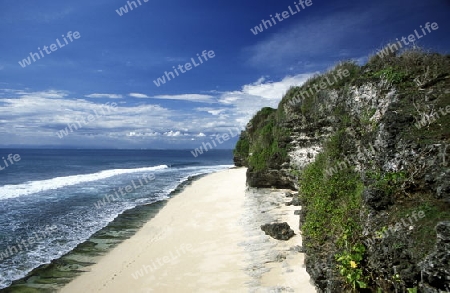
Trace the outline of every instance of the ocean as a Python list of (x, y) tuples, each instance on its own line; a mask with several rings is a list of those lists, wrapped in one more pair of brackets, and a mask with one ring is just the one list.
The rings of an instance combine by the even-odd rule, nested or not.
[[(20, 154), (20, 160), (0, 171), (0, 289), (5, 288), (16, 282), (18, 288), (34, 280), (32, 287), (38, 291), (48, 287), (47, 283), (64, 284), (73, 279), (74, 274), (66, 274), (67, 270), (79, 271), (80, 267), (91, 265), (91, 260), (85, 256), (98, 256), (130, 236), (159, 210), (181, 187), (197, 176), (232, 167), (232, 150), (212, 150), (197, 157), (193, 157), (189, 150), (72, 150), (0, 149), (0, 157), (7, 158), (8, 154)], [(1, 163), (4, 168), (5, 164), (2, 158)]]

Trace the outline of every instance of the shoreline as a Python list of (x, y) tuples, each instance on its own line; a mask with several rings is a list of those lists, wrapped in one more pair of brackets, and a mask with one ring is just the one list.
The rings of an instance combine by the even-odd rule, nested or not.
[[(254, 205), (254, 197), (248, 195), (253, 192), (246, 187), (245, 168), (234, 168), (209, 174), (192, 182), (178, 194), (169, 200), (160, 211), (131, 237), (116, 246), (82, 274), (62, 288), (61, 292), (229, 292), (277, 292), (282, 288), (300, 289), (304, 292), (315, 292), (314, 286), (309, 283), (309, 276), (306, 272), (303, 263), (303, 255), (294, 249), (301, 243), (301, 237), (298, 233), (298, 216), (293, 216), (293, 210), (300, 207), (285, 206), (286, 198), (283, 191), (274, 191), (279, 194), (275, 205), (270, 207), (270, 211), (261, 211), (259, 207)], [(297, 235), (287, 241), (279, 241), (266, 236), (259, 227), (255, 227), (260, 222), (252, 220), (262, 215), (262, 221), (275, 220), (289, 220)], [(160, 236), (155, 239), (149, 236), (155, 233)]]
[[(118, 245), (127, 239), (130, 238), (157, 214), (161, 211), (164, 206), (173, 198), (182, 193), (185, 188), (210, 173), (205, 173), (188, 177), (185, 181), (183, 181), (174, 189), (170, 193), (168, 198), (151, 203), (134, 207), (120, 214), (106, 226), (93, 234), (86, 240), (80, 243), (70, 251), (58, 258), (52, 260), (48, 263), (42, 264), (28, 272), (25, 276), (13, 281), (8, 287), (1, 288), (0, 292), (21, 292), (24, 290), (46, 290), (57, 291), (75, 279), (83, 272), (96, 263), (105, 255), (106, 255)], [(162, 228), (157, 230), (149, 232), (154, 239), (160, 238), (168, 229)]]

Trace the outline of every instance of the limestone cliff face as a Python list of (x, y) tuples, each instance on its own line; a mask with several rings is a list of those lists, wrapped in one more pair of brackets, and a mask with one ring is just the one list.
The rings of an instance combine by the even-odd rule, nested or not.
[[(406, 292), (411, 289), (420, 292), (438, 292), (450, 287), (450, 275), (448, 269), (450, 250), (446, 236), (450, 218), (450, 134), (450, 57), (410, 50), (399, 56), (374, 57), (363, 67), (344, 62), (325, 74), (313, 78), (300, 88), (293, 87), (280, 102), (278, 109), (265, 108), (256, 114), (242, 134), (235, 152), (235, 163), (248, 167), (247, 180), (249, 185), (255, 187), (274, 187), (298, 189), (303, 208), (301, 224), (307, 253), (307, 269), (320, 292), (339, 292), (368, 288), (385, 292)], [(436, 248), (436, 232), (442, 245)], [(418, 212), (422, 212), (423, 217), (419, 219)], [(417, 220), (411, 218), (413, 211)]]

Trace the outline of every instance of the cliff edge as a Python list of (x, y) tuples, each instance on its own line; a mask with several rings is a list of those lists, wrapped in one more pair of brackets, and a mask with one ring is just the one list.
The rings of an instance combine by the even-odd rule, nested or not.
[(300, 87), (292, 87), (281, 100), (277, 109), (263, 108), (250, 121), (246, 130), (242, 132), (234, 153), (235, 165), (248, 167), (247, 182), (249, 186), (287, 188), (298, 190), (302, 205), (301, 226), (307, 256), (306, 266), (319, 292), (431, 292), (450, 291), (450, 146), (450, 57), (418, 50), (410, 50), (402, 53), (371, 57), (366, 65), (360, 66), (352, 62), (343, 62), (324, 74), (313, 77)]

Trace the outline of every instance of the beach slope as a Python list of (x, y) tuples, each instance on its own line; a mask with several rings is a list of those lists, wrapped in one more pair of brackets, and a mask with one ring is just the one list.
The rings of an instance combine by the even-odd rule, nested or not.
[[(266, 284), (266, 289), (256, 288), (249, 266), (250, 253), (247, 245), (241, 245), (248, 240), (248, 228), (242, 218), (248, 218), (248, 202), (246, 198), (246, 168), (227, 170), (208, 175), (195, 181), (182, 192), (170, 200), (164, 208), (132, 237), (120, 244), (84, 273), (63, 288), (61, 292), (217, 292), (271, 292)], [(305, 273), (296, 277), (306, 279), (301, 282), (308, 285), (304, 292), (314, 292), (313, 288), (308, 282), (309, 276)], [(274, 275), (270, 279), (278, 286), (286, 280), (281, 275), (279, 280)], [(299, 258), (298, 267), (302, 267), (303, 258)], [(258, 231), (259, 235), (264, 235), (263, 231)], [(272, 239), (266, 241), (277, 241)]]

